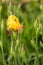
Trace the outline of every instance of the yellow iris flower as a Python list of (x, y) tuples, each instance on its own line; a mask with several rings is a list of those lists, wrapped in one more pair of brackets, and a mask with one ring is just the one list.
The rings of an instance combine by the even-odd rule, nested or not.
[(7, 20), (7, 28), (11, 30), (11, 29), (15, 31), (23, 27), (22, 25), (21, 27), (21, 25), (18, 18), (16, 16), (12, 15), (10, 15)]

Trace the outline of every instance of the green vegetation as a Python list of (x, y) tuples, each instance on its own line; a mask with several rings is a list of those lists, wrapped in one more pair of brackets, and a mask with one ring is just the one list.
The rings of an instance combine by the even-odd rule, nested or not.
[[(12, 0), (11, 2), (4, 2), (2, 3), (1, 1), (0, 8), (0, 65), (43, 65), (43, 7), (40, 7), (40, 5), (41, 5), (39, 1), (34, 1), (34, 0), (30, 2), (26, 3), (23, 3), (22, 5), (21, 0), (17, 0), (17, 2)], [(11, 16), (12, 14), (18, 17), (20, 21), (20, 23), (24, 26), (26, 27), (22, 29), (20, 33), (19, 34), (17, 30), (16, 32), (11, 30), (9, 37), (6, 33), (7, 28), (6, 23), (6, 21), (10, 14)]]

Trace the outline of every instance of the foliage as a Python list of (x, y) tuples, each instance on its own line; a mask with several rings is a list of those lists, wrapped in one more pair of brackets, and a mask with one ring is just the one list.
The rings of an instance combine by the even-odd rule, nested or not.
[[(0, 65), (43, 65), (43, 8), (40, 8), (40, 2), (36, 1), (32, 1), (28, 3), (22, 4), (21, 5), (21, 0), (19, 0), (17, 4), (16, 3), (15, 5), (13, 0), (10, 2), (5, 2), (0, 5)], [(21, 32), (16, 31), (16, 32), (11, 30), (10, 33), (9, 37), (6, 33), (7, 28), (6, 24), (7, 18), (10, 16), (8, 15), (12, 15), (12, 14), (17, 16), (19, 18), (20, 22), (24, 27), (25, 25), (25, 28), (21, 30)]]

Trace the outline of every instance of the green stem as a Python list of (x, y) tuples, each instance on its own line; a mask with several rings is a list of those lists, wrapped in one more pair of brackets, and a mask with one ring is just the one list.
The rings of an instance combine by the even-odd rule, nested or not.
[[(36, 57), (33, 58), (28, 61), (29, 62), (38, 58)], [(38, 55), (38, 57), (39, 58), (43, 57), (43, 54)]]
[(4, 57), (3, 47), (1, 47), (2, 53), (3, 64), (6, 65), (7, 65)]
[(36, 53), (37, 65), (39, 65), (39, 61), (38, 54), (39, 56), (38, 44), (38, 34), (36, 32), (36, 50), (35, 48)]
[(4, 55), (3, 46), (3, 29), (1, 32), (1, 39), (2, 43), (1, 47), (2, 55), (3, 64), (6, 65), (7, 65), (6, 62)]

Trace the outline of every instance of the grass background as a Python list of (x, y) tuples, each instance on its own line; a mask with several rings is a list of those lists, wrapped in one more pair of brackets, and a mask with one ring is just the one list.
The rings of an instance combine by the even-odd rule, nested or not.
[[(28, 0), (30, 1), (25, 3), (25, 0), (24, 2), (21, 0), (16, 0), (18, 1), (13, 0), (9, 1), (10, 0), (6, 1), (8, 0), (4, 1), (0, 0), (0, 65), (43, 65), (43, 5), (42, 0), (38, 1), (40, 0), (36, 1), (32, 0), (34, 1), (30, 0), (32, 1)], [(20, 21), (20, 23), (24, 25), (25, 27), (20, 33), (11, 31), (9, 37), (6, 33), (6, 29), (7, 29), (6, 25), (6, 21), (10, 14), (11, 16), (12, 14), (18, 17)], [(42, 8), (41, 6), (42, 4)]]

